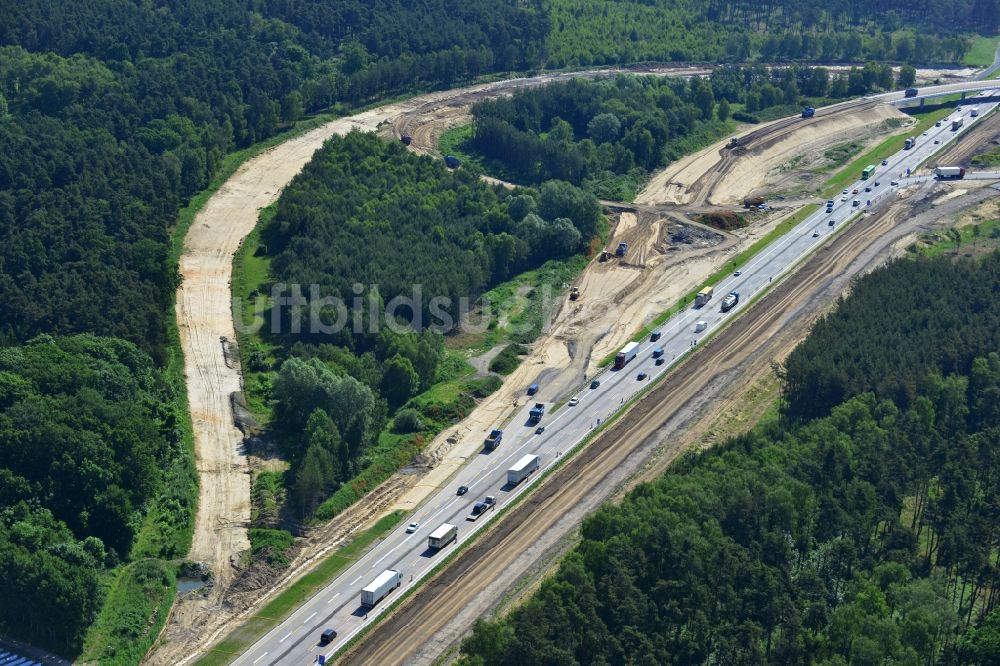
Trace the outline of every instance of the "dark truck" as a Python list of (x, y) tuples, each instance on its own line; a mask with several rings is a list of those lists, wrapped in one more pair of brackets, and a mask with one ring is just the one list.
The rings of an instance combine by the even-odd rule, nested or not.
[(488, 451), (495, 450), (501, 442), (503, 434), (503, 429), (493, 429), (485, 441), (485, 446)]
[(544, 415), (545, 409), (545, 405), (542, 403), (536, 403), (529, 413), (529, 424), (534, 425), (539, 423)]

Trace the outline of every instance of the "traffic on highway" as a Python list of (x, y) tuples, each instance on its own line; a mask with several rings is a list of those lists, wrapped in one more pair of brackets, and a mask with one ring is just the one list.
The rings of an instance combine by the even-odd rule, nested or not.
[[(997, 103), (978, 103), (971, 97), (939, 124), (916, 136), (913, 145), (874, 165), (865, 179), (859, 169), (858, 179), (744, 265), (714, 286), (648, 337), (623, 352), (620, 359), (595, 377), (589, 377), (576, 393), (566, 396), (548, 395), (542, 382), (510, 422), (493, 426), (504, 431), (491, 451), (485, 444), (450, 481), (321, 592), (314, 596), (233, 663), (244, 665), (307, 664), (328, 659), (405, 592), (542, 477), (546, 469), (557, 463), (639, 393), (700, 345), (745, 306), (850, 221), (895, 196), (899, 188), (915, 181), (909, 174), (994, 109)], [(541, 415), (530, 413), (538, 402), (545, 406)], [(961, 119), (960, 126), (953, 130), (953, 121)], [(536, 456), (537, 469), (529, 460)]]

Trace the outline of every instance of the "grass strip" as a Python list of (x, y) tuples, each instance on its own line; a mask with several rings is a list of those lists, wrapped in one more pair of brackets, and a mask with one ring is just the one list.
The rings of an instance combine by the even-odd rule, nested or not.
[(979, 36), (973, 42), (971, 47), (962, 60), (962, 65), (973, 67), (988, 67), (993, 63), (1000, 37), (996, 36), (989, 37)]
[(325, 558), (314, 568), (279, 594), (248, 618), (234, 631), (195, 662), (195, 666), (219, 666), (230, 663), (274, 627), (278, 625), (303, 603), (336, 578), (339, 573), (355, 561), (375, 542), (399, 524), (405, 515), (403, 511), (396, 511), (380, 519), (375, 525), (359, 534), (348, 544)]

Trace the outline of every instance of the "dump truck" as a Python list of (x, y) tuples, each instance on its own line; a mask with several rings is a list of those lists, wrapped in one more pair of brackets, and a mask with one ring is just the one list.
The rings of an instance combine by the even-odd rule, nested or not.
[(738, 137), (732, 137), (726, 147), (727, 148), (735, 148), (739, 146), (740, 145), (740, 141)]
[(428, 536), (428, 547), (431, 549), (441, 549), (457, 539), (457, 526), (445, 523)]
[(639, 345), (635, 342), (630, 342), (617, 353), (614, 366), (617, 370), (623, 368), (625, 365), (636, 357)]
[(965, 173), (965, 169), (961, 167), (952, 166), (950, 167), (937, 167), (935, 170), (935, 177), (942, 180), (949, 179), (960, 179), (964, 177)]
[(412, 137), (410, 135), (404, 134), (400, 137), (401, 142), (405, 145), (410, 145), (412, 141)]
[(461, 163), (457, 157), (451, 155), (447, 155), (444, 159), (446, 166), (451, 169), (454, 169), (459, 167)]
[(952, 131), (956, 131), (963, 127), (964, 123), (964, 117), (960, 117), (952, 121), (951, 128)]
[(380, 574), (377, 578), (364, 588), (361, 593), (361, 604), (366, 607), (371, 608), (388, 595), (391, 591), (401, 586), (402, 574), (396, 570), (389, 569)]
[(696, 296), (695, 303), (695, 307), (702, 307), (712, 298), (714, 291), (712, 287), (706, 287), (700, 290)]
[(518, 484), (539, 468), (539, 457), (534, 454), (526, 454), (513, 466), (507, 471), (507, 483), (512, 486)]
[(907, 98), (916, 97), (919, 91), (916, 87), (911, 87), (904, 90), (904, 97)]
[(739, 293), (734, 291), (729, 293), (722, 301), (721, 306), (721, 311), (726, 312), (732, 309), (737, 304), (739, 300)]
[(578, 299), (580, 294), (578, 287), (573, 286), (571, 289), (569, 299), (570, 297), (570, 300), (574, 301)]
[(503, 433), (503, 429), (493, 429), (485, 440), (485, 446), (488, 451), (494, 450), (501, 444)]
[(803, 109), (801, 116), (803, 118), (809, 118), (814, 117), (815, 113), (815, 107), (808, 106)]
[(628, 248), (628, 244), (624, 242), (620, 242), (615, 251), (616, 256), (621, 257), (625, 256), (627, 252)]
[(743, 201), (743, 206), (747, 208), (751, 208), (759, 206), (765, 204), (765, 199), (760, 196), (755, 196), (751, 197), (745, 197)]
[(529, 415), (529, 424), (533, 425), (539, 423), (544, 415), (545, 411), (545, 405), (542, 403), (535, 403), (534, 407), (530, 410)]

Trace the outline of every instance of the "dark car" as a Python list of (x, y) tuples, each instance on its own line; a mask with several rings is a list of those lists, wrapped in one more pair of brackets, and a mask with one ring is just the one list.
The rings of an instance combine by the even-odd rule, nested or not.
[(331, 628), (327, 628), (322, 632), (320, 640), (320, 644), (325, 645), (329, 644), (334, 639), (337, 637), (337, 632)]
[(596, 379), (595, 379), (591, 382), (590, 387), (591, 389), (595, 389), (599, 387), (600, 385), (600, 381)]
[(647, 379), (648, 374), (644, 372), (640, 372), (637, 377), (638, 380), (643, 380)]
[(657, 366), (663, 365), (665, 361), (665, 359), (661, 357), (655, 360), (654, 364)]
[(656, 342), (655, 341), (659, 340), (662, 334), (660, 331), (655, 331), (651, 333), (650, 337), (650, 341)]
[(465, 485), (461, 486), (457, 489), (457, 495), (461, 496), (462, 495), (466, 494), (468, 492), (468, 488)]
[(535, 430), (536, 434), (543, 434), (545, 430), (545, 428), (544, 426), (540, 426)]

